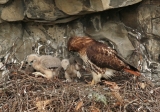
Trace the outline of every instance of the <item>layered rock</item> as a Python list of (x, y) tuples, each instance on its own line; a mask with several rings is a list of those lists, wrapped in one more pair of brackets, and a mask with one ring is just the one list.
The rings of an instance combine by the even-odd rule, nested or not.
[(0, 0), (0, 4), (4, 4), (8, 2), (10, 0)]
[(73, 19), (70, 19), (67, 22), (72, 20), (77, 18), (73, 17), (69, 16), (71, 15), (82, 15), (86, 14), (91, 13), (102, 11), (115, 8), (122, 7), (134, 4), (139, 2), (142, 0), (126, 0), (128, 1), (120, 0), (115, 0), (117, 1), (109, 0), (85, 0), (87, 1), (79, 0), (36, 0), (23, 0), (25, 1), (19, 0), (10, 0), (8, 3), (8, 0), (1, 0), (0, 3), (5, 5), (5, 7), (1, 6), (0, 7), (3, 7), (1, 15), (1, 18), (6, 21), (16, 21), (25, 20), (27, 19), (39, 22), (48, 22), (52, 21), (52, 22), (61, 18), (64, 18), (68, 17)]
[(11, 3), (8, 3), (8, 5), (2, 9), (1, 15), (1, 19), (7, 21), (19, 21), (24, 19), (24, 8), (22, 0), (15, 0)]
[(0, 42), (1, 40), (0, 49), (0, 58), (6, 57), (11, 60), (15, 60), (19, 62), (25, 59), (28, 54), (32, 53), (47, 54), (56, 55), (61, 58), (66, 58), (69, 54), (66, 48), (66, 44), (69, 37), (74, 35), (78, 36), (82, 36), (87, 35), (99, 41), (103, 42), (107, 44), (117, 51), (123, 58), (134, 66), (138, 68), (143, 72), (149, 76), (148, 73), (156, 79), (159, 75), (160, 61), (160, 50), (159, 46), (160, 42), (160, 30), (159, 26), (160, 22), (160, 11), (159, 4), (160, 6), (160, 1), (156, 0), (144, 0), (140, 2), (141, 0), (78, 0), (26, 0), (9, 0), (11, 1), (0, 0), (0, 7)]

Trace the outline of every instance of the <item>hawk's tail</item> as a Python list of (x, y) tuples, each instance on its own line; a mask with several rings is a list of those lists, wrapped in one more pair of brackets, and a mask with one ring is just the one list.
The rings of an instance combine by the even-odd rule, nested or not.
[(124, 68), (124, 72), (125, 71), (136, 76), (140, 76), (141, 75), (139, 71), (135, 71), (127, 68)]

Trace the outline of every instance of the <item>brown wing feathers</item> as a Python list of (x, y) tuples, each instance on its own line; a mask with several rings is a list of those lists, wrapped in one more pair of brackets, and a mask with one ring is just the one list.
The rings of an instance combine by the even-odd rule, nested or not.
[(102, 68), (108, 68), (112, 69), (119, 70), (123, 69), (126, 65), (126, 64), (122, 62), (124, 61), (122, 61), (116, 56), (116, 52), (110, 48), (106, 45), (102, 43), (98, 42), (94, 44), (93, 44), (88, 47), (86, 52), (88, 57), (91, 61), (92, 62), (98, 66)]
[(117, 55), (116, 51), (113, 50), (106, 45), (102, 43), (98, 42), (97, 42), (95, 43), (94, 43), (88, 47), (86, 52), (88, 57), (92, 63), (93, 63), (98, 66), (102, 68), (108, 68), (120, 71), (121, 70), (123, 70), (131, 74), (138, 76), (140, 75), (140, 72), (134, 67), (130, 65), (125, 62), (118, 56)]

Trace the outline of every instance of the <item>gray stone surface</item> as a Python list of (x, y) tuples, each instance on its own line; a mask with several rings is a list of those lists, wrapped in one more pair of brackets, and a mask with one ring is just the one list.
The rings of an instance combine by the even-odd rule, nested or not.
[(56, 6), (65, 13), (69, 15), (83, 14), (93, 12), (97, 12), (106, 10), (114, 8), (122, 7), (134, 4), (139, 2), (143, 0), (125, 0), (127, 1), (121, 0), (88, 0), (84, 1), (80, 0), (64, 0), (66, 1), (62, 0), (55, 0)]
[(83, 12), (83, 2), (78, 0), (64, 0), (66, 1), (62, 0), (55, 0), (55, 3), (58, 8), (65, 13), (69, 15), (74, 15), (80, 13), (82, 10)]
[(160, 44), (160, 40), (156, 39), (148, 39), (145, 43), (145, 45), (149, 55), (149, 58), (155, 61), (160, 62), (160, 46), (159, 48)]
[(0, 26), (0, 58), (1, 58), (8, 54), (12, 54), (11, 55), (18, 51), (18, 44), (20, 44), (19, 41), (22, 40), (23, 36), (23, 31), (21, 23), (1, 23)]
[(57, 19), (58, 18), (66, 17), (65, 16), (65, 14), (57, 10), (56, 9), (55, 4), (54, 6), (54, 1), (52, 0), (39, 0), (41, 1), (37, 0), (25, 0), (26, 11), (24, 12), (26, 12), (26, 16), (31, 19), (44, 20), (53, 21)]
[(4, 57), (9, 56), (10, 60), (13, 59), (19, 62), (25, 59), (28, 54), (32, 53), (47, 54), (56, 55), (61, 58), (67, 58), (69, 54), (67, 50), (66, 43), (70, 36), (83, 36), (87, 35), (97, 40), (107, 44), (118, 52), (126, 61), (130, 63), (134, 66), (140, 69), (146, 74), (154, 74), (152, 75), (148, 75), (149, 77), (154, 79), (159, 77), (160, 53), (160, 27), (159, 29), (160, 21), (160, 1), (156, 0), (143, 0), (141, 3), (141, 0), (46, 0), (16, 0), (10, 1), (0, 0), (0, 7), (0, 58)]
[(118, 0), (84, 0), (46, 0), (14, 0), (9, 2), (4, 0), (0, 0), (0, 4), (4, 4), (5, 6), (2, 11), (1, 16), (2, 19), (6, 21), (16, 21), (25, 20), (25, 21), (29, 19), (30, 21), (45, 22), (52, 22), (59, 19), (63, 19), (67, 17), (71, 19), (72, 17), (72, 20), (77, 18), (75, 18), (69, 15), (82, 15), (106, 10), (120, 7), (124, 7), (126, 6), (135, 4), (143, 0), (126, 0), (128, 1)]
[[(160, 24), (160, 18), (156, 18), (151, 21), (152, 23), (152, 31), (153, 35), (160, 36), (160, 26), (159, 28)], [(160, 11), (160, 10), (159, 9), (159, 11)]]
[(115, 7), (113, 8), (117, 7), (121, 7), (131, 5), (139, 2), (143, 0), (110, 0), (110, 6)]
[[(2, 11), (4, 7), (5, 6), (0, 5), (0, 15), (1, 15)], [(0, 17), (0, 23), (3, 23), (4, 22), (1, 17), (1, 16)]]
[(157, 26), (159, 23), (160, 11), (160, 7), (157, 7), (157, 5), (142, 5), (139, 9), (138, 15), (138, 19), (140, 24), (145, 32), (149, 34), (155, 34), (159, 33), (157, 31)]
[(24, 8), (22, 0), (15, 0), (11, 3), (8, 3), (10, 4), (5, 7), (4, 8), (1, 13), (1, 18), (6, 21), (19, 21), (24, 19)]
[(0, 4), (4, 4), (8, 2), (10, 0), (0, 0)]

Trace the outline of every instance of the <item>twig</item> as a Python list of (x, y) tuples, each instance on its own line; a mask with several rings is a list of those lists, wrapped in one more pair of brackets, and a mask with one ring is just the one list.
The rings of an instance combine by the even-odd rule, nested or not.
[(138, 100), (139, 99), (134, 99), (136, 100), (133, 100), (124, 105), (124, 112), (127, 112), (126, 109), (127, 106), (132, 103)]

